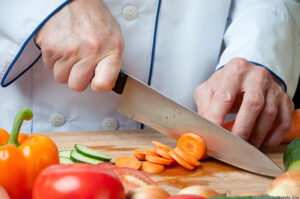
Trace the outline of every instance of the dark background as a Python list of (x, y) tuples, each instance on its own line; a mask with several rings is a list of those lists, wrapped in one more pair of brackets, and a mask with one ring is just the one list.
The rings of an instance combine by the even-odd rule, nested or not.
[(299, 79), (296, 93), (293, 99), (295, 106), (295, 108), (300, 108), (300, 77)]

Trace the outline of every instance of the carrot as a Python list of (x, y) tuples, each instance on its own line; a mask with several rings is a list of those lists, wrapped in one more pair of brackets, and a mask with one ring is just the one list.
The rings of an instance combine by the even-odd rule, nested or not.
[(146, 155), (141, 153), (134, 153), (135, 158), (137, 158), (137, 159), (142, 161), (145, 160)]
[(196, 159), (198, 160), (202, 158), (205, 155), (206, 151), (206, 144), (205, 142), (200, 136), (193, 133), (189, 133), (185, 134), (179, 138), (177, 146), (179, 148), (183, 151), (192, 156)]
[(148, 155), (158, 156), (158, 154), (154, 151), (147, 149), (135, 149), (134, 151), (135, 153), (139, 153), (143, 154)]
[(166, 159), (172, 160), (172, 158), (169, 154), (168, 151), (164, 150), (162, 147), (156, 146), (154, 150), (154, 151), (162, 157)]
[[(292, 123), (291, 128), (287, 134), (285, 136), (282, 141), (283, 143), (287, 143), (290, 142), (295, 139), (299, 137), (300, 137), (300, 109), (295, 109), (292, 114)], [(228, 131), (232, 131), (232, 128), (234, 124), (235, 120), (229, 120), (231, 121), (227, 121), (222, 124), (222, 127), (228, 130)]]
[(153, 163), (148, 161), (144, 161), (142, 164), (141, 169), (142, 171), (153, 174), (160, 173), (163, 171), (164, 171), (165, 167), (162, 165)]
[(164, 165), (171, 165), (173, 161), (171, 160), (159, 157), (150, 155), (146, 155), (146, 160), (153, 163)]
[(193, 170), (194, 168), (193, 166), (188, 163), (183, 159), (173, 150), (172, 150), (168, 152), (170, 153), (169, 154), (173, 157), (172, 158), (176, 160), (176, 162), (185, 168), (190, 169), (188, 170)]
[(293, 111), (292, 118), (292, 123), (290, 131), (287, 133), (283, 140), (283, 142), (290, 142), (295, 139), (299, 137), (300, 137), (300, 109), (296, 109)]
[(178, 155), (184, 160), (191, 165), (196, 167), (197, 166), (201, 165), (201, 162), (200, 162), (192, 156), (189, 155), (185, 152), (180, 149), (181, 148), (176, 147), (174, 150), (177, 154)]
[(141, 165), (141, 162), (135, 158), (134, 157), (126, 156), (122, 156), (124, 157), (120, 157), (115, 160), (115, 165), (119, 167), (127, 167), (135, 169), (139, 169)]
[(157, 141), (153, 140), (152, 143), (154, 146), (163, 148), (165, 150), (168, 152), (171, 150), (169, 147)]

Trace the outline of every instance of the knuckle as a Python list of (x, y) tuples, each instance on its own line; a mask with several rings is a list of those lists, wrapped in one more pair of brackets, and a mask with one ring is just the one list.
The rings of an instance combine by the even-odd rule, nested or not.
[(248, 139), (250, 134), (251, 134), (252, 130), (250, 127), (246, 126), (241, 126), (243, 127), (238, 127), (234, 132), (234, 133), (243, 139), (246, 140)]
[(229, 64), (229, 65), (233, 71), (239, 71), (243, 69), (247, 66), (249, 65), (249, 63), (246, 59), (237, 57), (238, 58), (234, 58), (230, 60), (228, 64)]
[(271, 76), (269, 71), (267, 69), (263, 67), (257, 66), (255, 74), (255, 76), (257, 80), (260, 84), (267, 84), (265, 83), (269, 82)]
[(113, 49), (120, 52), (123, 50), (124, 46), (124, 41), (122, 36), (117, 34), (115, 36), (114, 34), (111, 38), (111, 42), (110, 42)]
[(84, 43), (90, 54), (95, 54), (93, 55), (100, 53), (102, 45), (101, 46), (101, 42), (100, 37), (99, 39), (96, 35), (92, 35), (94, 36), (91, 36), (85, 39)]
[(291, 126), (291, 121), (289, 120), (284, 120), (286, 121), (282, 121), (282, 124), (281, 122), (280, 127), (281, 131), (279, 131), (283, 134), (285, 134), (290, 130)]
[(264, 112), (265, 112), (266, 116), (268, 117), (272, 117), (276, 115), (277, 113), (277, 107), (273, 105), (267, 105)]
[(64, 56), (68, 57), (72, 57), (70, 56), (77, 54), (77, 51), (78, 53), (80, 47), (77, 42), (68, 42), (66, 45), (66, 47), (64, 51)]
[(256, 96), (252, 96), (252, 97), (247, 99), (246, 102), (247, 105), (251, 111), (256, 112), (260, 111), (262, 108), (264, 104), (264, 97), (261, 95), (254, 95)]

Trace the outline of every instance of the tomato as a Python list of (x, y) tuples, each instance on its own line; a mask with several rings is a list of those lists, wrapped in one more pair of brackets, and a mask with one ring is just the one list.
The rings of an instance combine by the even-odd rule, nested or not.
[(175, 196), (171, 196), (165, 199), (206, 199), (204, 197), (193, 195), (173, 195)]
[(114, 168), (110, 168), (110, 170), (114, 172), (120, 179), (125, 189), (126, 194), (129, 190), (132, 190), (138, 187), (149, 185), (158, 185), (154, 181), (143, 172), (135, 169), (123, 167), (122, 168), (116, 167)]
[(54, 165), (47, 168), (42, 171), (37, 178), (34, 186), (33, 195), (33, 199), (82, 199), (86, 198), (91, 199), (125, 199), (125, 194), (124, 189), (121, 182), (116, 174), (110, 170), (101, 168), (95, 165), (86, 164), (82, 163), (74, 163), (76, 164), (61, 165), (63, 164)]

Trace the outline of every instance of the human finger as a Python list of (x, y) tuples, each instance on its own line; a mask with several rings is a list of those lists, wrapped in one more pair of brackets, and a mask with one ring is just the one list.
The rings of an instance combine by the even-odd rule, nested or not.
[(293, 104), (290, 99), (287, 95), (284, 95), (282, 100), (279, 105), (279, 108), (277, 116), (275, 120), (273, 128), (271, 130), (264, 141), (263, 144), (264, 147), (271, 147), (279, 145), (281, 141), (289, 130), (291, 126), (292, 121), (291, 117)]
[(87, 88), (91, 81), (94, 75), (95, 71), (95, 65), (96, 65), (92, 59), (88, 59), (87, 57), (87, 59), (83, 59), (76, 63), (72, 68), (69, 76), (68, 83), (69, 87), (73, 90), (79, 92), (83, 91)]
[(121, 59), (121, 54), (113, 54), (103, 58), (97, 65), (95, 69), (95, 75), (92, 80), (91, 86), (92, 90), (96, 91), (97, 92), (102, 92), (111, 90), (114, 86), (120, 71)]
[(80, 59), (76, 56), (72, 56), (67, 59), (62, 58), (55, 62), (53, 69), (54, 77), (57, 82), (64, 84), (68, 83), (68, 82), (72, 68), (79, 60)]
[(254, 125), (256, 121), (256, 119), (260, 113), (264, 105), (264, 92), (260, 87), (252, 85), (250, 89), (249, 87), (245, 92), (241, 106), (237, 114), (235, 122), (233, 127), (232, 132), (240, 137), (245, 140), (249, 140), (248, 139), (251, 134)]
[(279, 92), (276, 88), (272, 87), (266, 91), (265, 103), (263, 109), (256, 120), (256, 122), (250, 137), (248, 141), (254, 146), (258, 148), (260, 147), (271, 128), (276, 117), (278, 110), (279, 99), (278, 96)]

